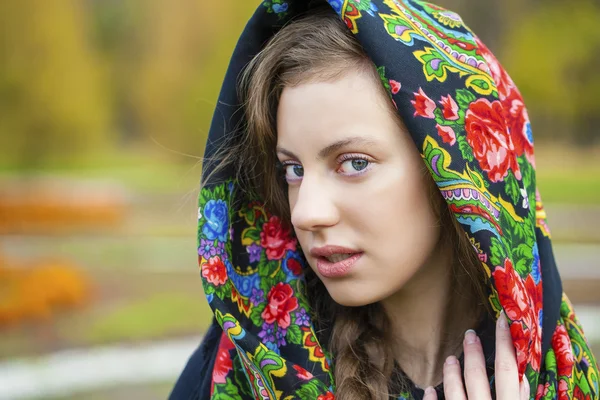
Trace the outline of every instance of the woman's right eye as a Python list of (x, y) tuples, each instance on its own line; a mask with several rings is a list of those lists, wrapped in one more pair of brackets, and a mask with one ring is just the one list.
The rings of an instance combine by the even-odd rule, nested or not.
[(304, 173), (303, 168), (300, 164), (284, 164), (285, 177), (288, 182), (294, 182), (300, 180), (303, 176)]

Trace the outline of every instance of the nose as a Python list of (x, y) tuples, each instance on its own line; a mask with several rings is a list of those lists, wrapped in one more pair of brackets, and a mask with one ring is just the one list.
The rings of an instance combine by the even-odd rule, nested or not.
[(295, 196), (290, 196), (291, 204), (291, 222), (295, 228), (307, 231), (314, 231), (337, 224), (339, 220), (339, 211), (336, 205), (335, 198), (335, 194), (331, 187), (325, 185), (317, 179), (311, 178), (305, 175)]

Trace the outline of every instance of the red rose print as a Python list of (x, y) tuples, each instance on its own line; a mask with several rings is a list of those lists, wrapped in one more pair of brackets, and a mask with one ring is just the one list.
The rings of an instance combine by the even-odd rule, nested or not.
[(414, 116), (419, 116), (432, 119), (435, 118), (433, 112), (436, 108), (435, 102), (431, 99), (423, 92), (422, 88), (419, 88), (419, 93), (414, 93), (415, 97), (411, 102), (415, 108)]
[(524, 281), (514, 269), (511, 260), (506, 258), (503, 266), (497, 266), (493, 272), (493, 276), (501, 303), (507, 316), (513, 321), (511, 325), (511, 332), (517, 353), (517, 359), (520, 373), (524, 372), (526, 362), (531, 364), (532, 368), (538, 372), (541, 360), (541, 333), (539, 317), (539, 311), (542, 305), (542, 292), (541, 282), (536, 285), (530, 275)]
[(516, 272), (513, 267), (511, 259), (505, 259), (503, 267), (498, 267), (494, 270), (493, 275), (499, 297), (507, 316), (513, 321), (522, 319), (524, 311), (528, 308), (527, 293), (521, 277)]
[(297, 276), (301, 274), (302, 272), (302, 267), (300, 263), (295, 259), (290, 257), (287, 261), (287, 267), (290, 271), (293, 274)]
[[(569, 395), (569, 386), (567, 382), (563, 379), (560, 379), (558, 383), (558, 388), (557, 392), (559, 400), (571, 400), (571, 398)], [(574, 392), (573, 394), (573, 399), (581, 400), (585, 400), (584, 399), (583, 397), (578, 398)]]
[(482, 98), (470, 104), (465, 116), (466, 138), (473, 149), (474, 154), (482, 169), (487, 172), (492, 183), (500, 181), (507, 175), (509, 168), (513, 171), (517, 179), (521, 180), (521, 174), (514, 151), (514, 147), (503, 117), (503, 107), (499, 101), (490, 102), (486, 99)]
[(392, 79), (390, 79), (389, 82), (391, 89), (392, 94), (396, 94), (400, 91), (401, 87), (401, 86), (400, 82), (398, 82)]
[(450, 145), (454, 145), (456, 142), (456, 136), (454, 131), (451, 127), (439, 125), (440, 124), (436, 124), (436, 127), (439, 135), (445, 143), (449, 143)]
[(218, 286), (224, 284), (227, 280), (227, 275), (226, 268), (219, 256), (215, 256), (210, 258), (209, 260), (202, 265), (202, 276), (206, 278), (208, 282), (212, 283), (214, 285)]
[(449, 95), (445, 97), (442, 95), (440, 103), (443, 107), (442, 114), (446, 120), (456, 120), (459, 118), (458, 111), (458, 106), (454, 99)]
[(497, 87), (499, 96), (500, 99), (504, 99), (512, 89), (517, 87), (507, 73), (505, 69), (501, 67), (500, 63), (489, 49), (477, 38), (475, 38), (479, 52), (485, 60), (490, 70), (490, 73)]
[(297, 365), (294, 365), (293, 367), (297, 372), (297, 377), (304, 380), (308, 380), (313, 378), (313, 375), (308, 371), (301, 367)]
[(287, 250), (295, 250), (297, 244), (296, 239), (291, 237), (289, 229), (285, 229), (282, 227), (280, 219), (276, 216), (272, 216), (263, 226), (263, 230), (260, 234), (261, 242), (261, 246), (265, 248), (267, 257), (270, 260), (279, 260), (283, 258)]
[(527, 279), (525, 281), (525, 287), (528, 294), (532, 301), (535, 310), (538, 311), (543, 308), (543, 292), (541, 282), (536, 285), (532, 276), (528, 275)]
[[(538, 323), (538, 319), (533, 319), (533, 325), (531, 325), (531, 338), (532, 342), (530, 346), (530, 351), (531, 355), (529, 361), (532, 367), (535, 371), (539, 371), (540, 367), (541, 359), (541, 342), (542, 344), (541, 335), (541, 329)], [(534, 313), (530, 313), (531, 316)]]
[(320, 395), (318, 396), (317, 400), (335, 400), (335, 396), (329, 390), (326, 394)]
[(529, 121), (529, 117), (522, 98), (520, 94), (516, 88), (512, 88), (506, 98), (502, 99), (505, 111), (504, 115), (514, 146), (516, 155), (520, 156), (525, 153), (529, 160), (533, 158), (533, 143), (530, 142), (529, 135), (527, 131)]
[(514, 321), (510, 327), (511, 334), (516, 352), (518, 367), (520, 376), (524, 373), (528, 359), (527, 358), (529, 351), (529, 340), (526, 334), (520, 321)]
[(226, 335), (227, 334), (223, 333), (221, 339), (218, 351), (217, 356), (213, 370), (213, 380), (215, 383), (219, 383), (223, 384), (226, 383), (226, 377), (233, 367), (231, 358), (230, 354), (230, 350), (234, 349), (234, 345)]
[(291, 321), (290, 312), (298, 308), (298, 302), (297, 298), (293, 297), (293, 288), (287, 283), (280, 282), (273, 287), (272, 287), (268, 295), (268, 302), (264, 310), (261, 315), (266, 322), (270, 324), (277, 322), (278, 326), (285, 329), (289, 327)]
[(540, 383), (538, 386), (537, 392), (535, 398), (537, 400), (541, 398), (542, 396), (546, 395), (549, 389), (549, 382), (547, 382), (544, 384)]
[(590, 394), (584, 395), (583, 391), (582, 390), (579, 386), (575, 386), (575, 388), (573, 394), (573, 399), (578, 400), (591, 400)]
[(571, 376), (574, 363), (573, 352), (569, 336), (564, 326), (565, 325), (558, 325), (552, 337), (552, 347), (556, 354), (556, 358), (558, 373), (559, 376), (564, 376), (566, 377)]

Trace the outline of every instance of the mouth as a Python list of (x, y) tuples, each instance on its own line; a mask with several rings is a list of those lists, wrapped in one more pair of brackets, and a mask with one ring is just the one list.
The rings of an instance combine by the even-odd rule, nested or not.
[(349, 274), (358, 260), (362, 257), (363, 253), (361, 252), (355, 253), (333, 254), (326, 257), (321, 256), (316, 258), (317, 260), (316, 266), (319, 274), (327, 278), (340, 278)]
[(332, 263), (336, 263), (347, 259), (353, 256), (355, 254), (333, 254), (333, 255), (325, 257), (321, 257)]

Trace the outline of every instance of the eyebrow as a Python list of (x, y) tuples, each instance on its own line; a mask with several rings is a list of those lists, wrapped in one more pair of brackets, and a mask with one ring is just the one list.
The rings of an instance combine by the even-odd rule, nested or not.
[[(347, 146), (352, 145), (374, 145), (376, 141), (362, 137), (357, 136), (344, 139), (337, 141), (327, 146), (320, 150), (318, 154), (318, 158), (321, 159), (327, 158), (330, 154), (335, 152)], [(298, 159), (298, 157), (292, 152), (283, 148), (278, 146), (276, 149), (277, 153), (283, 154), (289, 157)]]

